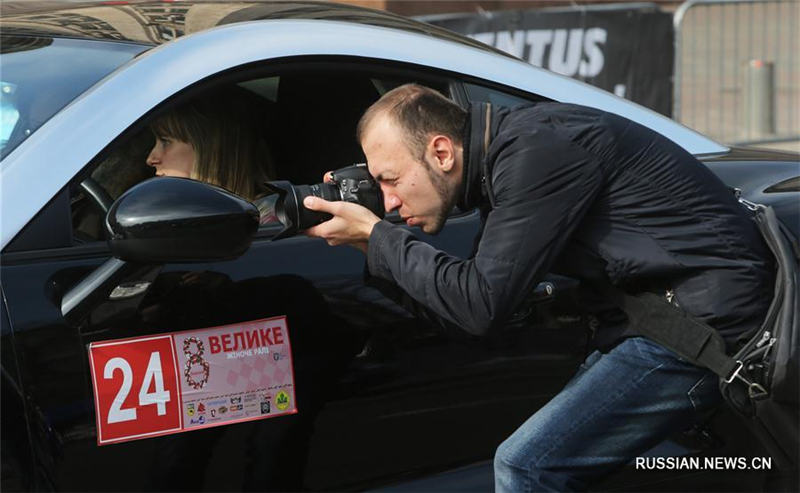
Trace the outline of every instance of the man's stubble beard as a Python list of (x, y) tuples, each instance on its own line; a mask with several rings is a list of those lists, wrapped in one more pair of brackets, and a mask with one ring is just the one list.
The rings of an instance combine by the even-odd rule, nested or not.
[(425, 166), (435, 190), (441, 199), (442, 205), (434, 217), (434, 222), (430, 226), (429, 231), (423, 231), (428, 234), (434, 235), (439, 233), (444, 225), (457, 200), (459, 187), (451, 187), (446, 178), (435, 171), (434, 164), (427, 162), (421, 163)]

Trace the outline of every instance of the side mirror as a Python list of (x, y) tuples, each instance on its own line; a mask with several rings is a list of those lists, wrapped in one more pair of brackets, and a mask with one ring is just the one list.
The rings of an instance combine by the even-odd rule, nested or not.
[(248, 249), (259, 224), (259, 212), (253, 204), (219, 187), (188, 179), (169, 177), (157, 177), (145, 181), (129, 189), (113, 203), (106, 217), (106, 226), (111, 250), (114, 256), (122, 260), (140, 263), (165, 263), (210, 261), (237, 258)]
[(189, 179), (169, 177), (159, 177), (147, 180), (129, 189), (112, 204), (106, 217), (108, 240), (113, 256), (66, 292), (61, 301), (62, 315), (71, 323), (77, 323), (95, 306), (105, 300), (120, 283), (133, 276), (141, 275), (159, 264), (208, 261), (232, 259), (242, 255), (249, 247), (259, 224), (259, 212), (253, 204), (221, 188)]

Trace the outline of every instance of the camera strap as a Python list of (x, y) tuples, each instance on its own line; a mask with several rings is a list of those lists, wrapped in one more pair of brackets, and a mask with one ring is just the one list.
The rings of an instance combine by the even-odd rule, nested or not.
[(484, 119), (483, 138), (483, 155), (481, 161), (481, 183), (483, 191), (493, 209), (495, 206), (495, 201), (491, 183), (491, 177), (488, 160), (488, 149), (491, 143), (492, 103), (486, 103), (483, 108), (484, 112), (483, 119)]

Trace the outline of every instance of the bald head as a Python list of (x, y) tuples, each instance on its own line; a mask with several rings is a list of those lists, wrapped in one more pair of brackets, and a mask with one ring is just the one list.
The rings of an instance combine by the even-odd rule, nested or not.
[(466, 122), (467, 114), (461, 107), (434, 90), (417, 84), (405, 84), (388, 92), (366, 110), (357, 126), (357, 140), (362, 143), (367, 130), (380, 120), (379, 116), (386, 116), (403, 133), (402, 137), (412, 155), (419, 159), (423, 156), (430, 137), (437, 134), (447, 136), (456, 144), (462, 146), (462, 133)]

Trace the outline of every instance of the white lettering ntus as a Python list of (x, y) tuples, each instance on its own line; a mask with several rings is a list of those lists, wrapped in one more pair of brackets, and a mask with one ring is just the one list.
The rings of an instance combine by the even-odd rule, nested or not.
[(607, 42), (607, 30), (602, 28), (595, 27), (586, 29), (539, 29), (476, 33), (469, 36), (523, 59), (536, 66), (543, 67), (560, 74), (572, 77), (577, 75), (581, 77), (590, 78), (599, 74), (603, 69), (605, 60), (601, 46)]

